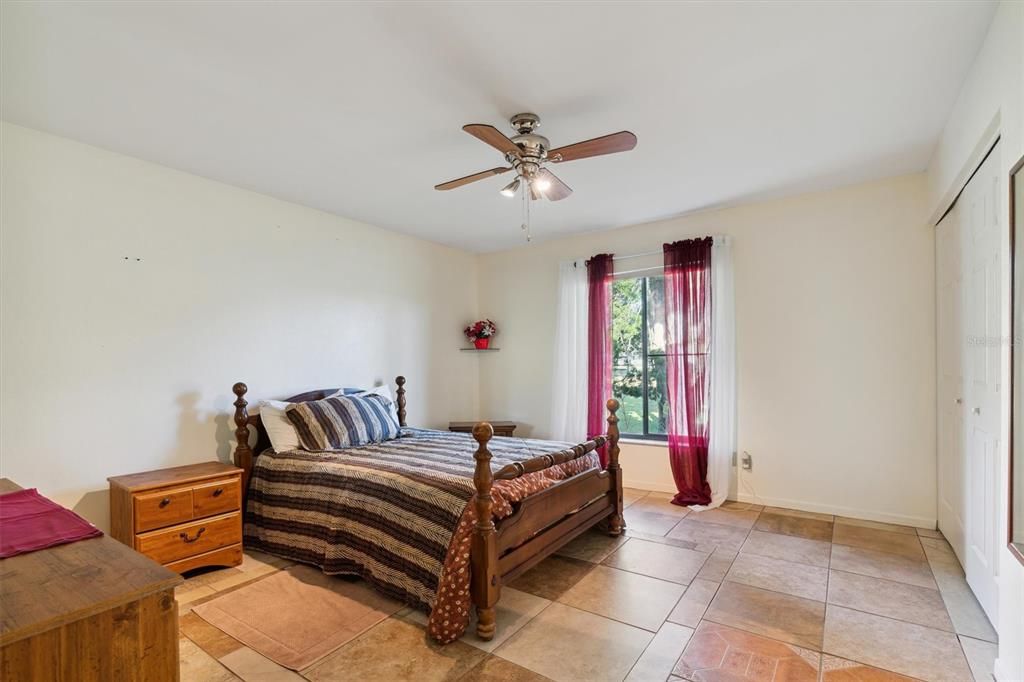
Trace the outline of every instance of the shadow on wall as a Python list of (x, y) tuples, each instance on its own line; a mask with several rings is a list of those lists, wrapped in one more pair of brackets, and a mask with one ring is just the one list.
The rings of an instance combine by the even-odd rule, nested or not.
[[(188, 463), (207, 461), (214, 459), (226, 463), (231, 463), (234, 434), (233, 409), (230, 405), (234, 398), (233, 394), (228, 401), (230, 411), (219, 411), (212, 414), (202, 415), (197, 409), (200, 397), (199, 391), (191, 391), (181, 394), (176, 401), (179, 407), (178, 449), (169, 459)], [(212, 431), (213, 439), (209, 439)]]
[(233, 463), (233, 451), (235, 444), (233, 413), (231, 414), (218, 414), (212, 419), (215, 424), (216, 459), (221, 462), (230, 464)]
[[(175, 449), (163, 456), (161, 468), (216, 459), (225, 463), (231, 463), (234, 437), (233, 409), (203, 415), (197, 410), (200, 394), (194, 391), (181, 394), (176, 401), (179, 407), (177, 444)], [(109, 488), (86, 492), (71, 509), (105, 532), (109, 533)], [(111, 476), (130, 474), (147, 470), (146, 466), (141, 465), (129, 471), (117, 471), (105, 472)]]
[(109, 488), (85, 493), (81, 499), (72, 507), (72, 511), (91, 522), (105, 533), (109, 533), (110, 518), (109, 511)]
[(202, 415), (196, 407), (200, 398), (199, 391), (189, 391), (177, 396), (178, 409), (178, 449), (167, 459), (181, 463), (208, 462), (213, 459), (229, 464), (234, 443), (234, 409), (229, 406), (233, 396), (228, 399), (228, 411)]

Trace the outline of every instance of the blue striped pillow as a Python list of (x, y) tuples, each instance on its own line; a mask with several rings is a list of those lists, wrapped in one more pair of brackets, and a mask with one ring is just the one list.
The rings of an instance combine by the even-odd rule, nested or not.
[(286, 410), (286, 415), (295, 428), (302, 448), (309, 451), (323, 451), (336, 450), (398, 438), (400, 428), (389, 400), (383, 396), (374, 394), (357, 395), (336, 395), (322, 400), (290, 405)]

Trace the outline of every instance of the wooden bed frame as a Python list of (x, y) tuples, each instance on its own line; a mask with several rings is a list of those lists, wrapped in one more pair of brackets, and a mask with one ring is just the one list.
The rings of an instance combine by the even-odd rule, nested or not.
[[(621, 535), (624, 529), (621, 467), (619, 461), (618, 400), (610, 399), (608, 403), (608, 463), (604, 469), (592, 469), (561, 481), (520, 501), (512, 514), (495, 524), (493, 518), (491, 489), (494, 480), (511, 480), (573, 459), (575, 455), (570, 451), (542, 455), (492, 471), (487, 443), (493, 436), (493, 428), (486, 422), (479, 422), (472, 431), (476, 441), (474, 483), (476, 490), (475, 501), (478, 519), (473, 534), (471, 554), (471, 596), (478, 615), (477, 636), (489, 641), (495, 634), (495, 609), (503, 585), (526, 571), (570, 541), (598, 523), (612, 536)], [(233, 386), (237, 445), (234, 454), (234, 463), (243, 469), (243, 492), (246, 496), (255, 457), (271, 445), (259, 415), (250, 416), (247, 411), (246, 384), (239, 382)], [(397, 379), (396, 403), (400, 425), (406, 427), (406, 379), (400, 375)], [(287, 398), (287, 402), (303, 402), (319, 400), (335, 393), (340, 389), (319, 389)], [(251, 426), (257, 432), (255, 447), (249, 444)]]

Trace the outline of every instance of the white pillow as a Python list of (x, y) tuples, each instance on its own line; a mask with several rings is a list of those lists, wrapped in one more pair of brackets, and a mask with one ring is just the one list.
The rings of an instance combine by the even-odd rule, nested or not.
[(298, 435), (293, 425), (286, 415), (286, 409), (291, 403), (280, 401), (263, 400), (260, 405), (260, 414), (262, 422), (270, 440), (272, 448), (276, 452), (283, 452), (300, 449)]
[(369, 389), (358, 390), (354, 395), (368, 395), (373, 394), (380, 395), (388, 399), (389, 401), (393, 401), (393, 399), (390, 386), (386, 385), (377, 386)]

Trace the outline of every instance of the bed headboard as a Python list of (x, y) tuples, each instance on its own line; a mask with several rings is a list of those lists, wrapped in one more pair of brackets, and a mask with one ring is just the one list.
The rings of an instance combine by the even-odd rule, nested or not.
[[(260, 414), (249, 415), (247, 409), (248, 403), (245, 397), (249, 388), (245, 383), (239, 382), (233, 385), (233, 392), (236, 396), (234, 417), (236, 441), (234, 456), (234, 464), (243, 470), (243, 494), (247, 493), (249, 480), (255, 457), (271, 445)], [(284, 399), (287, 402), (297, 403), (321, 400), (341, 390), (340, 388), (324, 388), (306, 392)], [(406, 391), (404, 387), (406, 380), (404, 376), (398, 376), (395, 380), (397, 387), (395, 399), (400, 426), (406, 426)], [(254, 445), (250, 445), (250, 437), (253, 430), (257, 433)]]

